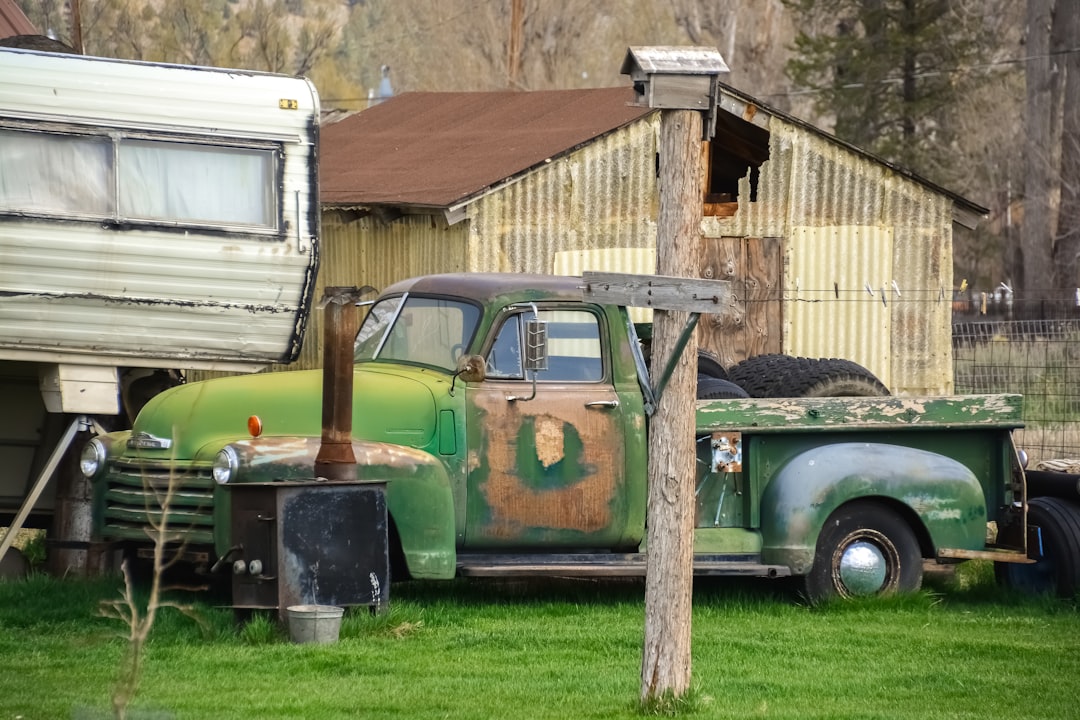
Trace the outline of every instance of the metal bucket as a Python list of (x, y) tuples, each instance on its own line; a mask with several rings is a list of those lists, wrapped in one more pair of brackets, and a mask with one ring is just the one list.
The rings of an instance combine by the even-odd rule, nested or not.
[(296, 643), (333, 643), (338, 641), (342, 617), (344, 611), (341, 607), (322, 605), (299, 605), (287, 607), (287, 611), (290, 640)]

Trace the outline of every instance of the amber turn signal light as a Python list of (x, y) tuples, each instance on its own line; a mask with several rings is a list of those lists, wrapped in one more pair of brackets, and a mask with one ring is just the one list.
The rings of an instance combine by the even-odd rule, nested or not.
[(247, 427), (252, 437), (259, 437), (263, 431), (263, 425), (261, 419), (255, 415), (251, 415), (247, 421)]

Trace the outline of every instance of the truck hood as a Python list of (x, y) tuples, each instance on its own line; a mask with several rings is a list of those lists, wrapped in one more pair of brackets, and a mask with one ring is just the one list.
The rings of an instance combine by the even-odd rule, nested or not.
[[(314, 370), (270, 373), (222, 378), (179, 386), (154, 397), (140, 413), (132, 430), (132, 436), (171, 441), (169, 449), (139, 449), (139, 456), (191, 460), (202, 450), (210, 453), (208, 460), (227, 442), (251, 437), (247, 428), (248, 418), (256, 414), (263, 423), (263, 436), (322, 436), (322, 371)], [(431, 442), (435, 429), (436, 407), (430, 384), (449, 385), (442, 377), (431, 372), (408, 369), (402, 372), (356, 369), (354, 376), (353, 437), (421, 448)]]

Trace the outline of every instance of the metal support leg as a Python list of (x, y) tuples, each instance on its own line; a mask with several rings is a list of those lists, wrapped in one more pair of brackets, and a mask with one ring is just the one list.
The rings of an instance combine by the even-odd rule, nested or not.
[(49, 459), (4, 537), (0, 543), (0, 562), (13, 543), (16, 535), (22, 527), (30, 513), (58, 466), (64, 454), (70, 446), (77, 432), (90, 429), (92, 422), (88, 416), (80, 415), (74, 419), (61, 438)]
[(687, 322), (677, 340), (671, 356), (654, 390), (655, 403), (658, 405), (661, 397), (688, 343), (690, 338), (696, 327), (700, 316), (699, 312), (691, 312)]

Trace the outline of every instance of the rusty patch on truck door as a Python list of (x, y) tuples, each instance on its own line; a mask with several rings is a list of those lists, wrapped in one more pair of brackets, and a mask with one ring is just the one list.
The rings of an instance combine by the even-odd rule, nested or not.
[(544, 388), (533, 401), (507, 402), (505, 390), (490, 388), (470, 394), (470, 422), (477, 435), (472, 438), (468, 490), (467, 546), (506, 545), (526, 546), (532, 543), (576, 545), (604, 544), (622, 536), (623, 524), (616, 512), (621, 510), (624, 461), (620, 408), (598, 410), (586, 407), (584, 402), (616, 397), (613, 388), (595, 386), (588, 388)]
[(543, 466), (547, 468), (562, 460), (565, 456), (564, 448), (565, 438), (562, 423), (548, 416), (536, 418), (535, 425), (535, 440), (536, 454)]

